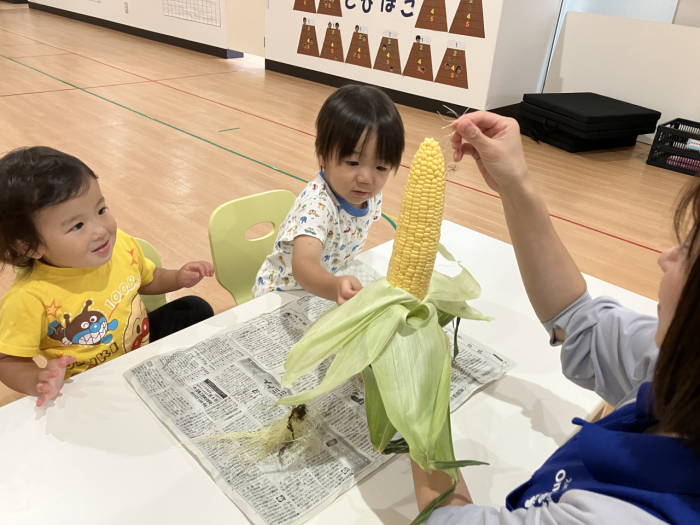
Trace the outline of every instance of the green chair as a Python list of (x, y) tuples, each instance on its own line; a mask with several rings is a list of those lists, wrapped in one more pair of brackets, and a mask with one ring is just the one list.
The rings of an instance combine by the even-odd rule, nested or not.
[[(141, 295), (141, 300), (149, 313), (159, 308), (167, 303), (165, 294), (159, 295)], [(148, 242), (144, 240), (136, 238), (135, 240), (139, 243), (145, 257), (154, 263), (156, 267), (162, 267), (161, 259), (155, 248)]]
[[(293, 193), (283, 190), (275, 190), (238, 199), (219, 206), (211, 215), (208, 228), (211, 251), (217, 280), (233, 297), (237, 304), (242, 304), (252, 299), (252, 290), (255, 283), (255, 278), (264, 260), (272, 251), (280, 226), (284, 221), (296, 198)], [(245, 233), (251, 226), (266, 222), (272, 223), (274, 229), (262, 237), (250, 240), (246, 238)]]

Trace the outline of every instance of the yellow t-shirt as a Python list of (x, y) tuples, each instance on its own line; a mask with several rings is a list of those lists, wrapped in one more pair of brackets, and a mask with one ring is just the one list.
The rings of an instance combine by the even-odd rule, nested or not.
[(107, 264), (93, 268), (59, 268), (36, 262), (30, 274), (19, 275), (0, 303), (0, 354), (30, 358), (42, 354), (47, 360), (74, 355), (78, 360), (67, 368), (67, 377), (81, 372), (147, 344), (150, 332), (147, 312), (139, 295), (139, 287), (152, 282), (155, 265), (144, 256), (138, 243), (134, 238), (118, 230), (112, 257)]

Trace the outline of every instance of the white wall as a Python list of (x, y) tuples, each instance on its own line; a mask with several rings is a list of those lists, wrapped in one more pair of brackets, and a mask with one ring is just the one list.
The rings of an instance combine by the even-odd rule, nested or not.
[[(84, 0), (31, 0), (36, 3), (111, 21), (130, 26), (209, 45), (225, 49), (227, 48), (226, 18), (225, 11), (225, 0), (219, 0), (221, 13), (221, 23), (220, 27), (163, 15), (163, 0), (126, 0), (129, 5), (129, 14), (125, 13), (124, 6), (124, 0), (103, 0), (99, 2)], [(263, 0), (254, 0), (258, 2)]]
[(226, 8), (226, 18), (228, 49), (265, 57), (265, 13), (267, 0), (225, 0)]
[(535, 7), (533, 2), (520, 0), (504, 0), (501, 17), (485, 109), (491, 109), (521, 102), (523, 94), (540, 92), (543, 84), (559, 12), (561, 0), (538, 0)]
[(700, 0), (679, 0), (678, 7), (674, 23), (676, 24), (696, 27), (700, 27)]
[[(594, 92), (663, 112), (660, 123), (681, 117), (700, 122), (700, 69), (697, 58), (697, 51), (700, 47), (700, 29), (682, 26), (591, 14), (570, 12), (566, 17), (547, 77), (544, 92)], [(648, 135), (648, 141), (654, 138)]]
[[(565, 12), (570, 11), (591, 13), (652, 21), (671, 23), (675, 13), (678, 0), (563, 0), (562, 9)], [(692, 0), (696, 2), (699, 0)]]
[[(667, 23), (673, 22), (679, 0), (562, 0), (561, 11), (554, 41), (555, 46), (566, 15), (569, 11), (591, 13)], [(700, 0), (685, 0), (699, 3)]]

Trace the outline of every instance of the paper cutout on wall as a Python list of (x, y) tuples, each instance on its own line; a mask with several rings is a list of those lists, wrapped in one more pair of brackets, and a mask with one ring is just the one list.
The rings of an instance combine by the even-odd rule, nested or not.
[(435, 82), (453, 86), (461, 88), (468, 89), (468, 83), (465, 51), (466, 47), (465, 43), (452, 40), (448, 42), (448, 46), (443, 59), (438, 68)]
[(355, 25), (355, 31), (352, 36), (346, 60), (346, 63), (356, 65), (363, 67), (372, 68), (371, 59), (369, 54), (368, 33), (368, 28), (365, 26), (359, 26)]
[(315, 13), (315, 0), (295, 0), (293, 10), (308, 12)]
[(484, 23), (484, 18), (482, 0), (461, 0), (449, 31), (450, 33), (481, 38), (485, 38)]
[(427, 80), (433, 82), (432, 63), (430, 41), (430, 37), (422, 37), (419, 35), (416, 36), (406, 65), (403, 72), (404, 76)]
[(315, 57), (319, 57), (318, 42), (315, 29), (314, 20), (304, 17), (297, 53)]
[(342, 41), (339, 23), (335, 23), (329, 22), (327, 27), (323, 45), (320, 56), (322, 58), (342, 62), (344, 62), (344, 58)]
[(417, 19), (415, 27), (418, 28), (447, 32), (447, 22), (445, 0), (424, 0)]
[(342, 17), (341, 0), (319, 0), (319, 5), (317, 10), (318, 14), (324, 14), (326, 15)]
[(395, 31), (384, 31), (383, 35), (374, 64), (374, 69), (384, 71), (401, 75), (401, 67), (398, 40), (398, 33)]

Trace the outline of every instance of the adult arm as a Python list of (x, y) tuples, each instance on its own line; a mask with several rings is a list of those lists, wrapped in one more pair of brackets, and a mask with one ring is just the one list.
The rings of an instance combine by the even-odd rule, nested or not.
[[(541, 321), (550, 320), (578, 299), (586, 290), (586, 284), (578, 268), (556, 232), (545, 204), (533, 185), (524, 156), (518, 123), (514, 120), (490, 113), (478, 112), (465, 115), (453, 123), (454, 134), (452, 142), (455, 161), (460, 161), (464, 155), (472, 155), (486, 182), (501, 198), (508, 227), (525, 288), (536, 314)], [(556, 338), (563, 341), (565, 334), (560, 329)]]

